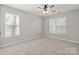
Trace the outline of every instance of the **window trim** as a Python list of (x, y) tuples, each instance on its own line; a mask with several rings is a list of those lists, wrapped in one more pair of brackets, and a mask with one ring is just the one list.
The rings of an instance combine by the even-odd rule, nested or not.
[[(11, 36), (6, 36), (6, 32), (4, 31), (5, 34), (5, 37), (14, 37), (14, 36), (19, 36), (20, 35), (20, 24), (19, 25), (11, 25), (11, 26), (16, 26), (15, 29), (16, 27), (19, 27), (19, 34), (18, 35), (16, 35), (16, 32), (15, 33), (14, 35), (11, 35)], [(4, 17), (6, 21), (6, 15), (8, 13), (8, 14), (12, 14), (12, 15), (19, 16), (19, 23), (20, 23), (20, 16), (18, 14), (10, 13), (10, 12), (5, 12), (5, 14)], [(10, 25), (6, 25), (5, 20), (4, 23), (5, 23), (5, 26), (4, 26), (5, 27), (5, 26), (10, 26)], [(6, 29), (5, 29), (6, 30)], [(15, 31), (16, 31), (16, 30)]]
[[(59, 18), (55, 18), (51, 19), (53, 18), (49, 19), (48, 26), (48, 33), (51, 34), (66, 34), (67, 31), (65, 30), (67, 30), (66, 27), (67, 25), (66, 24), (67, 18), (65, 17), (58, 17)], [(60, 18), (61, 19), (62, 18), (63, 19), (64, 18), (65, 22), (65, 26), (64, 24), (65, 28), (64, 32), (65, 31), (66, 32), (61, 33), (56, 33), (49, 31), (51, 30), (50, 27), (50, 20), (54, 20), (52, 19), (56, 20)], [(63, 25), (62, 24), (62, 26), (63, 26)]]

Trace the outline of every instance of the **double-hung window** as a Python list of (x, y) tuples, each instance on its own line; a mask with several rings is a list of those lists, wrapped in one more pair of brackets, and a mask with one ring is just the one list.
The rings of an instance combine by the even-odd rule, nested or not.
[(65, 34), (66, 32), (66, 17), (62, 17), (60, 18), (50, 19), (49, 22), (49, 33), (60, 34)]
[(14, 14), (10, 13), (5, 13), (5, 37), (7, 37), (16, 36), (20, 34), (19, 31), (19, 15)]

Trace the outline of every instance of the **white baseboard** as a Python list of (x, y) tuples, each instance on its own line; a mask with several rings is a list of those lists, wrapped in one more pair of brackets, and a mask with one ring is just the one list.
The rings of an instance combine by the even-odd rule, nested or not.
[[(36, 36), (35, 36), (21, 40), (20, 40), (13, 42), (5, 44), (0, 45), (0, 48), (3, 48), (8, 46), (13, 45), (27, 41), (34, 39), (37, 39), (43, 37), (40, 35)], [(74, 41), (66, 39), (59, 38), (48, 35), (44, 35), (44, 37), (53, 38), (65, 41), (77, 44), (79, 44), (79, 42), (78, 41)]]
[(27, 41), (34, 39), (42, 38), (41, 37), (41, 35), (37, 35), (39, 36), (35, 36), (28, 38), (24, 39), (13, 42), (5, 44), (0, 45), (0, 48), (2, 48), (12, 45), (20, 43)]
[(49, 38), (53, 38), (65, 41), (77, 44), (79, 44), (79, 42), (77, 41), (76, 41), (65, 39), (54, 37), (52, 35), (52, 37), (49, 35), (45, 35)]

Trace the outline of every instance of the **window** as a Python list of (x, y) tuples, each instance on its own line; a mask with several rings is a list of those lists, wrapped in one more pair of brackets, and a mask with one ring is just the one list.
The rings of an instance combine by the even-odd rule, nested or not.
[(9, 13), (5, 13), (5, 37), (7, 37), (19, 35), (19, 16), (14, 14)]
[(62, 18), (50, 19), (49, 22), (49, 33), (60, 34), (65, 34), (66, 32), (66, 17), (60, 17)]

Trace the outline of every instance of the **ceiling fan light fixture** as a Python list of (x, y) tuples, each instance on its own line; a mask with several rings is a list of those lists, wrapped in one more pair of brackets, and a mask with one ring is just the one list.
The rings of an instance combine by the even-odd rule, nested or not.
[(47, 14), (49, 12), (47, 11), (43, 11), (44, 14)]
[(43, 7), (39, 7), (37, 8), (41, 9), (43, 14), (47, 14), (52, 11), (52, 8), (56, 7), (54, 5), (50, 5), (46, 4), (47, 5), (43, 5)]
[(43, 12), (44, 14), (48, 14), (50, 10), (48, 7), (45, 11), (44, 9)]

